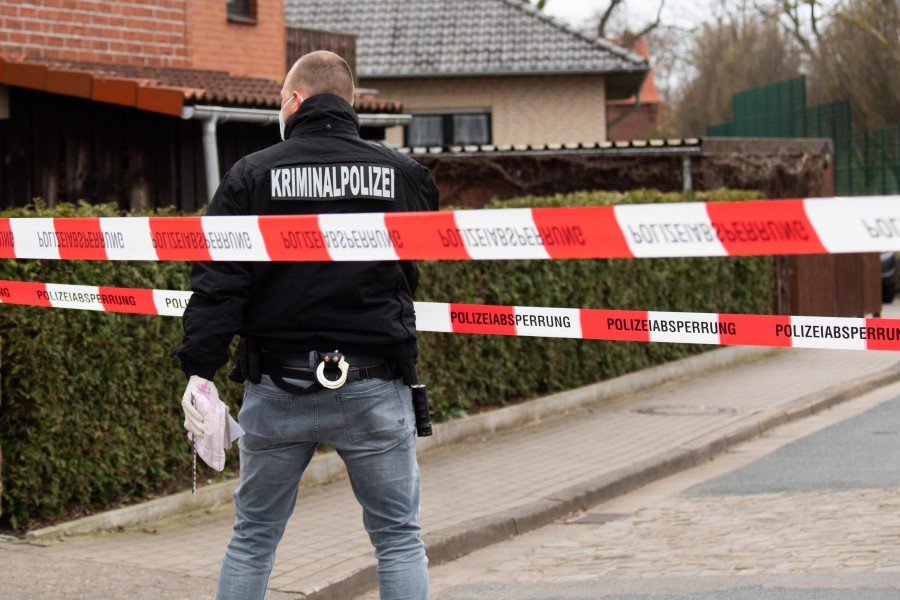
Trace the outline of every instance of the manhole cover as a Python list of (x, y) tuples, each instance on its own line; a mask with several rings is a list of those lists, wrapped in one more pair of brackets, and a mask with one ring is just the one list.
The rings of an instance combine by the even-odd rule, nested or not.
[(707, 416), (727, 414), (734, 414), (738, 411), (733, 408), (698, 405), (696, 406), (665, 406), (640, 408), (633, 411), (641, 414), (673, 416)]
[(611, 513), (588, 513), (583, 516), (574, 520), (568, 522), (568, 524), (585, 525), (602, 525), (622, 518), (626, 516), (625, 514)]

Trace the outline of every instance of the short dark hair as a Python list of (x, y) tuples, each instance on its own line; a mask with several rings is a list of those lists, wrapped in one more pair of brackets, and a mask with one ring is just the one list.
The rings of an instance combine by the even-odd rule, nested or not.
[(335, 53), (323, 50), (309, 53), (301, 57), (292, 67), (288, 75), (289, 80), (288, 84), (291, 89), (304, 89), (309, 96), (321, 94), (332, 94), (341, 97), (352, 104), (354, 92), (353, 75), (347, 62), (341, 57)]

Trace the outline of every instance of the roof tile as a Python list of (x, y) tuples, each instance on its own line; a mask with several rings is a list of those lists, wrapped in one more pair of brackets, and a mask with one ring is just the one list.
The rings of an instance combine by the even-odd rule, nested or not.
[[(155, 67), (36, 59), (30, 58), (20, 62), (6, 58), (0, 62), (3, 66), (3, 80), (8, 84), (89, 98), (98, 101), (135, 106), (169, 114), (180, 114), (180, 107), (172, 90), (182, 94), (183, 104), (209, 104), (229, 106), (276, 109), (280, 107), (280, 83), (264, 78), (231, 75), (224, 71)], [(367, 94), (359, 94), (353, 103), (359, 113), (401, 113), (401, 103)]]
[(354, 33), (357, 37), (357, 72), (360, 78), (381, 78), (401, 76), (497, 75), (502, 74), (643, 72), (648, 70), (646, 60), (606, 40), (590, 38), (539, 12), (525, 0), (330, 0), (285, 0), (285, 16), (288, 26)]

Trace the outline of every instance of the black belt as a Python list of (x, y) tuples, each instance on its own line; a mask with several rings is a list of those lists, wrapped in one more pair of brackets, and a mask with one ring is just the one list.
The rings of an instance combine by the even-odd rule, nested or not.
[[(292, 393), (302, 393), (308, 391), (317, 380), (315, 371), (308, 354), (288, 354), (260, 352), (260, 372), (269, 375), (278, 386)], [(376, 378), (392, 380), (400, 377), (400, 373), (395, 369), (389, 366), (387, 359), (381, 357), (349, 354), (344, 356), (344, 360), (350, 365), (347, 375), (346, 383), (372, 378)], [(287, 383), (282, 379), (293, 379), (312, 382), (305, 388)]]

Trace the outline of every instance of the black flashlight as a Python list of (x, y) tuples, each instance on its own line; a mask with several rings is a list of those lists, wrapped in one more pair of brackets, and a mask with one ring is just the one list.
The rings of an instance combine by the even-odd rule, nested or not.
[(424, 384), (415, 384), (410, 386), (412, 393), (412, 400), (414, 411), (417, 434), (420, 437), (432, 436), (432, 426), (430, 418), (426, 387)]

